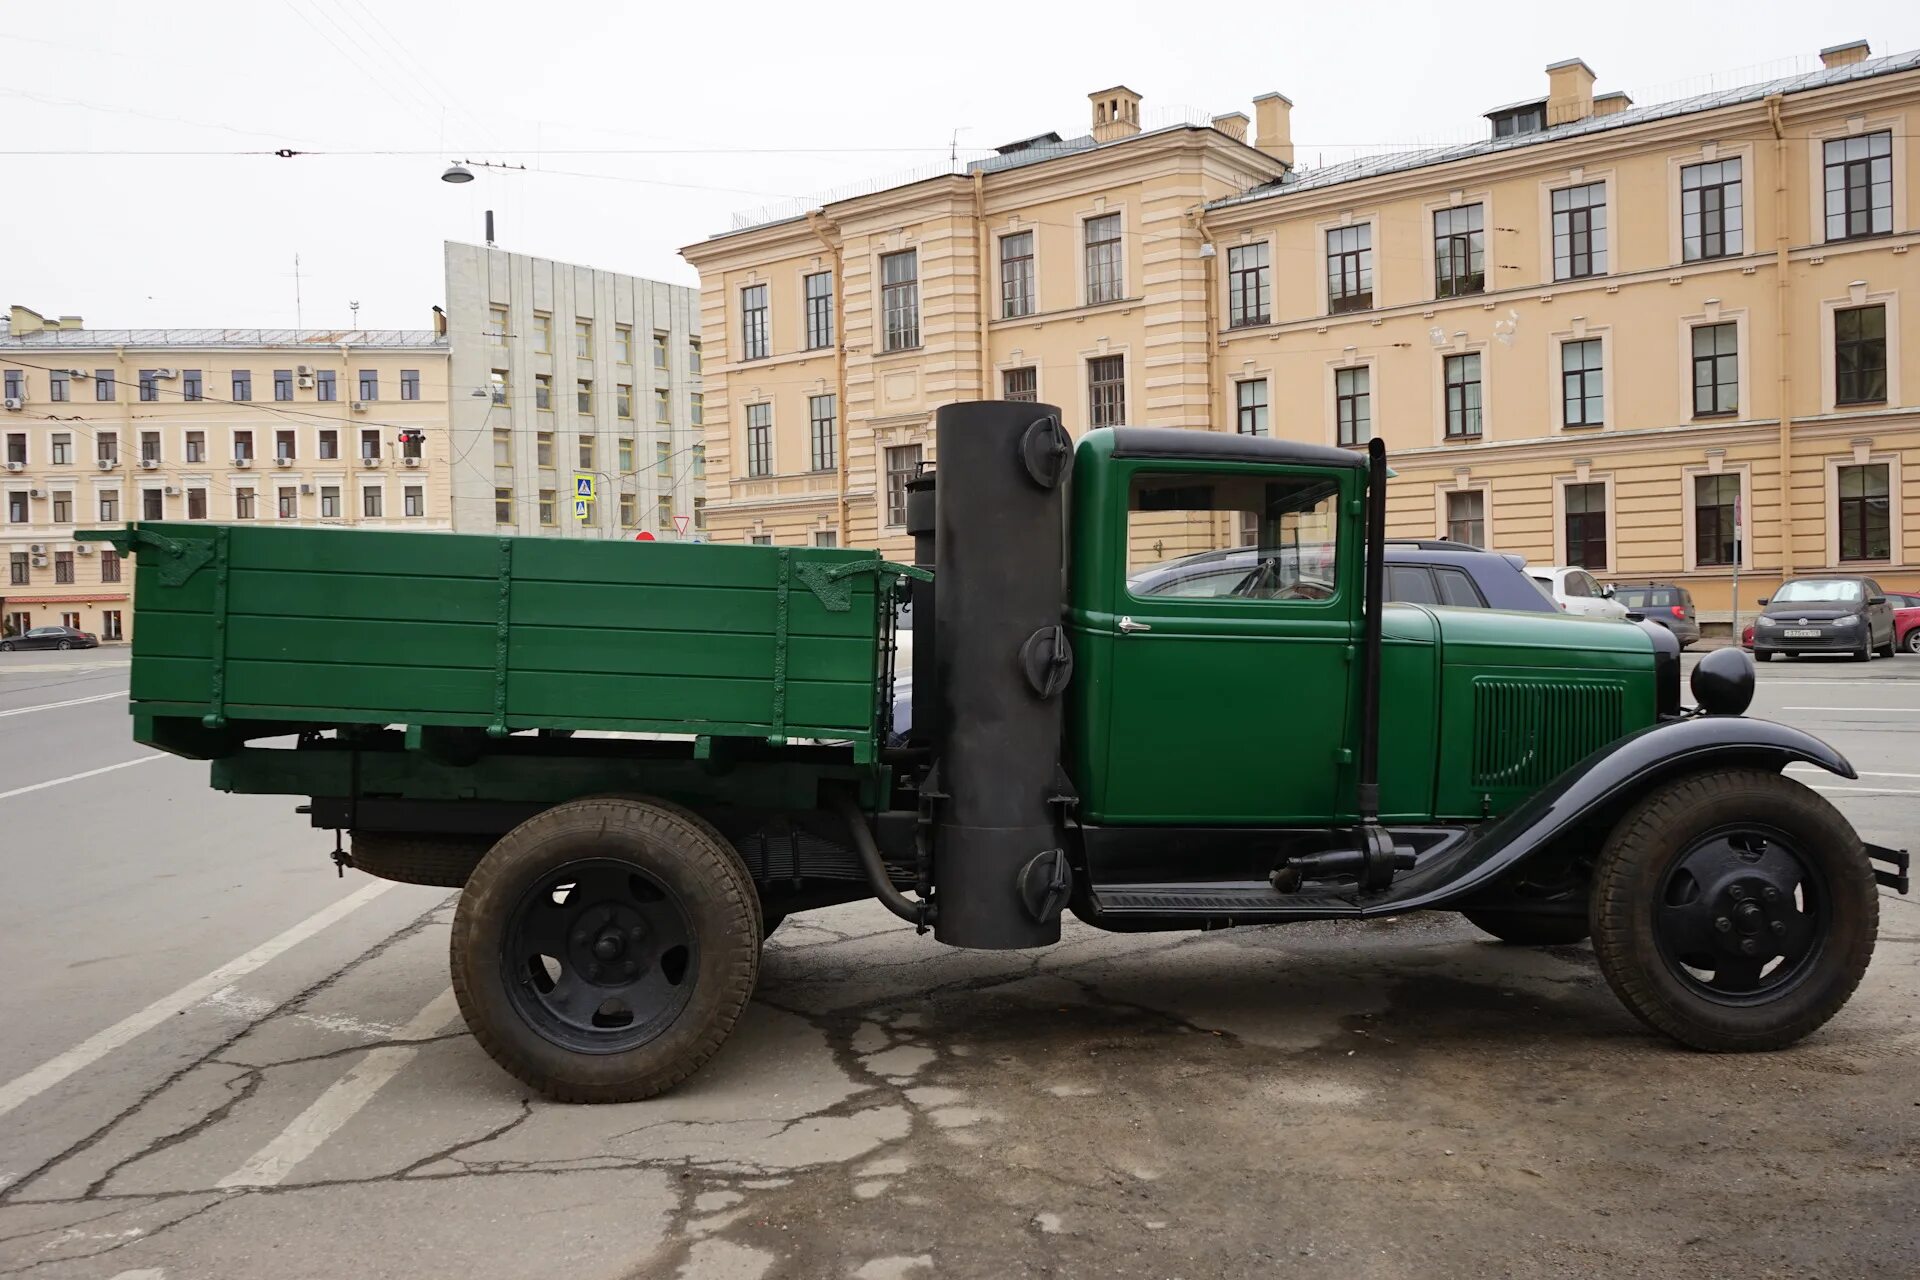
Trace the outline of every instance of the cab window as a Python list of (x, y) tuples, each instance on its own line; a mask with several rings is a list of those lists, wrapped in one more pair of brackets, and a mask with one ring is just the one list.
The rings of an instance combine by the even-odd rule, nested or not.
[(1130, 485), (1127, 532), (1126, 589), (1133, 597), (1314, 602), (1330, 600), (1337, 594), (1339, 480), (1330, 476), (1280, 476), (1194, 472), (1172, 473), (1136, 473)]
[(1390, 602), (1438, 605), (1440, 601), (1428, 571), (1423, 565), (1387, 565), (1385, 599)]

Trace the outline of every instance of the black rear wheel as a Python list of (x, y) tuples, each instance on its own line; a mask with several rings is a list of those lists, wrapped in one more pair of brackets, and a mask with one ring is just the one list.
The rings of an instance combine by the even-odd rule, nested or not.
[(1503, 942), (1515, 945), (1539, 946), (1576, 944), (1586, 939), (1591, 931), (1585, 915), (1558, 915), (1512, 911), (1471, 909), (1462, 911), (1462, 915), (1477, 928)]
[(456, 911), (451, 945), (454, 991), (475, 1038), (504, 1069), (550, 1098), (576, 1102), (621, 1102), (648, 1098), (681, 1082), (717, 1052), (745, 1007), (757, 975), (760, 924), (752, 884), (733, 851), (680, 812), (628, 798), (598, 798), (565, 803), (523, 823), (494, 846), (474, 869)]
[(1691, 1047), (1717, 1052), (1784, 1048), (1826, 1023), (1849, 999), (1871, 959), (1877, 929), (1878, 899), (1870, 863), (1853, 828), (1827, 801), (1798, 782), (1767, 771), (1735, 770), (1684, 778), (1659, 788), (1627, 813), (1611, 833), (1597, 863), (1590, 914), (1596, 957), (1609, 985), (1638, 1018)]

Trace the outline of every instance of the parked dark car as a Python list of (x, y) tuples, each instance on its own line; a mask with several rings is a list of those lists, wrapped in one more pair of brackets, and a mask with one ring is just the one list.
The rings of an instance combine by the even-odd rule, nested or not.
[(1701, 631), (1691, 594), (1683, 587), (1672, 583), (1656, 583), (1642, 584), (1613, 584), (1613, 599), (1644, 618), (1673, 632), (1683, 650), (1700, 639)]
[[(1445, 540), (1388, 540), (1385, 558), (1385, 598), (1391, 602), (1557, 613), (1557, 607), (1526, 575), (1524, 559)], [(1236, 586), (1250, 579), (1256, 567), (1256, 552), (1250, 547), (1196, 553), (1144, 570), (1129, 580), (1129, 590), (1136, 595), (1224, 596), (1236, 594)]]
[(94, 634), (75, 628), (60, 625), (32, 628), (21, 635), (0, 640), (0, 652), (33, 649), (69, 649), (98, 647), (98, 640)]
[(1792, 657), (1808, 654), (1845, 654), (1860, 662), (1874, 656), (1893, 657), (1897, 638), (1895, 611), (1884, 590), (1872, 578), (1853, 576), (1811, 576), (1788, 580), (1773, 596), (1760, 600), (1764, 610), (1755, 621), (1754, 659), (1764, 661), (1779, 653)]

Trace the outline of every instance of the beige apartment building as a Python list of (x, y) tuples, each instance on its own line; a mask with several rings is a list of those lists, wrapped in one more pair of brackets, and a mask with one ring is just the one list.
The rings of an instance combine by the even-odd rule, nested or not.
[(1877, 58), (1860, 42), (1828, 48), (1805, 74), (1678, 101), (1635, 105), (1576, 59), (1550, 66), (1543, 96), (1491, 111), (1482, 142), (1296, 168), (1287, 99), (1257, 98), (1252, 140), (1242, 114), (1143, 129), (1139, 95), (1120, 87), (1093, 95), (1091, 132), (1071, 140), (1041, 134), (968, 168), (724, 233), (683, 252), (701, 271), (713, 536), (795, 543), (837, 534), (905, 551), (900, 484), (931, 453), (930, 414), (941, 402), (981, 395), (1056, 402), (1073, 430), (1119, 422), (1263, 433), (1354, 447), (1379, 433), (1392, 454), (1391, 533), (1475, 541), (1546, 564), (1583, 564), (1605, 579), (1681, 581), (1710, 620), (1727, 620), (1736, 559), (1747, 608), (1785, 574), (1832, 569), (1870, 573), (1894, 590), (1920, 586), (1920, 515), (1903, 517), (1920, 488), (1920, 344), (1901, 341), (1902, 300), (1920, 292), (1913, 199), (1920, 152), (1920, 53)]
[(0, 345), (0, 443), (5, 449), (0, 471), (0, 551), (8, 570), (0, 586), (0, 624), (9, 635), (37, 626), (67, 623), (111, 640), (129, 639), (133, 625), (130, 571), (109, 548), (75, 539), (76, 532), (145, 520), (277, 523), (394, 529), (451, 528), (447, 418), (447, 339), (436, 331), (196, 329), (87, 329), (77, 316), (50, 319), (16, 305)]

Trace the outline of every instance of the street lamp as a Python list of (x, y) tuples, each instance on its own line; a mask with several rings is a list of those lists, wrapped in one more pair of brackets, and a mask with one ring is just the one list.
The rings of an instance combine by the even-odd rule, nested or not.
[(441, 181), (452, 184), (464, 184), (474, 181), (474, 174), (460, 162), (455, 162), (446, 169), (441, 176)]

